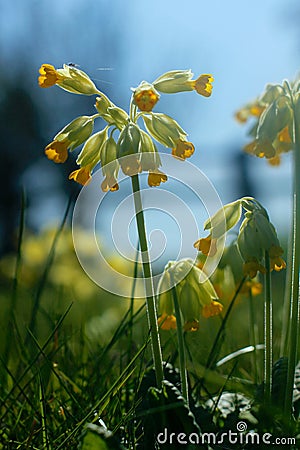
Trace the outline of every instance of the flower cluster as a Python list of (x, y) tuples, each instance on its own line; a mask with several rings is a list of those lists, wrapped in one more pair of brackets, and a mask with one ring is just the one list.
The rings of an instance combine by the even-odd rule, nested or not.
[[(167, 182), (167, 175), (160, 171), (161, 162), (154, 140), (171, 149), (173, 156), (183, 160), (190, 157), (194, 152), (194, 145), (187, 140), (187, 134), (174, 119), (165, 114), (152, 112), (153, 108), (159, 100), (161, 92), (168, 94), (194, 90), (205, 97), (211, 96), (213, 77), (209, 74), (201, 75), (198, 79), (193, 80), (193, 73), (189, 70), (179, 70), (167, 72), (151, 83), (144, 81), (133, 91), (130, 104), (129, 113), (118, 107), (103, 93), (99, 91), (88, 75), (76, 67), (65, 65), (60, 69), (55, 69), (51, 64), (43, 64), (40, 69), (39, 85), (44, 88), (56, 85), (69, 92), (84, 95), (96, 95), (95, 107), (97, 112), (91, 116), (80, 116), (64, 127), (45, 148), (45, 153), (48, 158), (56, 163), (64, 163), (68, 156), (68, 152), (84, 144), (78, 156), (76, 161), (79, 168), (70, 174), (69, 178), (83, 185), (91, 179), (94, 168), (100, 163), (104, 177), (104, 181), (101, 186), (103, 191), (114, 191), (118, 189), (117, 181), (119, 168), (128, 176), (132, 176), (143, 171), (148, 171), (148, 186), (158, 186), (163, 182)], [(93, 134), (94, 120), (101, 117), (107, 124), (103, 130)], [(143, 130), (137, 122), (140, 117), (143, 122)]]
[(254, 101), (246, 105), (235, 114), (236, 118), (239, 122), (244, 123), (251, 117), (255, 119), (255, 123), (249, 133), (253, 140), (243, 148), (246, 152), (261, 158), (265, 157), (271, 165), (276, 165), (280, 164), (281, 154), (289, 151), (294, 148), (295, 137), (294, 128), (295, 116), (300, 114), (300, 85), (299, 81), (289, 84), (286, 80), (280, 85), (267, 85), (263, 94)]
[(201, 314), (205, 319), (219, 314), (223, 311), (223, 306), (218, 300), (218, 296), (211, 282), (207, 279), (203, 282), (203, 273), (201, 269), (194, 264), (192, 260), (188, 259), (184, 259), (176, 262), (169, 262), (165, 268), (158, 286), (159, 310), (160, 314), (158, 321), (160, 328), (164, 330), (177, 329), (172, 290), (172, 285), (176, 289), (181, 315), (182, 315), (184, 331), (197, 331), (199, 328), (199, 321)]
[(259, 202), (250, 197), (245, 197), (226, 205), (211, 218), (206, 221), (204, 228), (210, 230), (210, 235), (195, 242), (194, 246), (206, 256), (214, 256), (217, 250), (217, 240), (226, 232), (235, 226), (239, 221), (244, 210), (244, 219), (240, 227), (236, 245), (243, 262), (243, 273), (253, 279), (259, 271), (263, 275), (266, 271), (265, 257), (269, 257), (270, 270), (280, 271), (286, 267), (286, 263), (282, 258), (283, 251), (280, 245), (275, 228), (271, 223), (266, 211)]

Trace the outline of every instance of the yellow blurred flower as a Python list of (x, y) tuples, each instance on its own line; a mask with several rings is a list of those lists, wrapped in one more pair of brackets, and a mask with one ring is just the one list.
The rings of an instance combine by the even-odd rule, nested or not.
[(202, 252), (203, 254), (207, 256), (211, 256), (211, 257), (215, 255), (217, 251), (217, 243), (216, 245), (217, 240), (211, 237), (213, 236), (210, 235), (205, 238), (202, 238), (198, 240), (194, 243), (194, 246), (197, 250)]
[(278, 246), (272, 245), (270, 249), (269, 250), (270, 266), (270, 270), (281, 271), (281, 270), (286, 268), (286, 263), (281, 256), (283, 254), (283, 250), (282, 248)]
[(265, 274), (267, 272), (266, 271), (265, 267), (261, 264), (259, 263), (257, 259), (254, 258), (250, 260), (245, 262), (243, 265), (243, 273), (251, 278), (254, 278), (257, 274), (258, 270), (261, 274)]
[(199, 321), (197, 319), (193, 319), (195, 320), (186, 321), (183, 328), (185, 332), (186, 331), (190, 331), (193, 332), (198, 331), (199, 327)]
[(157, 322), (159, 327), (163, 330), (168, 330), (175, 329), (177, 328), (176, 321), (176, 317), (173, 315), (168, 315), (165, 313), (158, 318)]
[(203, 317), (207, 318), (212, 317), (221, 313), (223, 309), (223, 305), (219, 302), (217, 301), (213, 301), (209, 304), (207, 304), (203, 306), (202, 313)]

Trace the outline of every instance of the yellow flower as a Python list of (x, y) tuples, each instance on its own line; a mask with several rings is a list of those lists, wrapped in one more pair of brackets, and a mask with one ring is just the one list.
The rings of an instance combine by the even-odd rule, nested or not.
[(258, 271), (263, 274), (267, 273), (265, 267), (261, 264), (260, 264), (256, 258), (253, 258), (253, 259), (246, 261), (243, 265), (243, 272), (245, 275), (249, 275), (250, 278), (254, 278), (257, 274)]
[(198, 251), (201, 251), (204, 255), (208, 256), (212, 256), (211, 257), (215, 255), (217, 251), (216, 239), (213, 239), (211, 235), (210, 235), (205, 238), (202, 238), (198, 240), (194, 243), (194, 247), (198, 249)]
[(56, 70), (52, 65), (48, 64), (44, 64), (40, 67), (39, 71), (40, 75), (38, 79), (39, 86), (43, 88), (47, 88), (52, 86), (56, 84), (57, 82), (63, 78)]
[(107, 174), (101, 184), (101, 188), (103, 192), (111, 191), (113, 192), (118, 190), (119, 188), (119, 186), (115, 177), (112, 175), (108, 176)]
[(162, 181), (162, 183), (166, 182), (168, 178), (167, 179), (167, 175), (162, 172), (158, 169), (157, 168), (155, 172), (149, 171), (148, 180), (148, 185), (151, 187), (156, 187), (160, 185)]
[(261, 283), (254, 280), (247, 280), (243, 285), (239, 292), (242, 294), (249, 294), (251, 291), (252, 296), (256, 296), (262, 293), (263, 287)]
[(223, 309), (223, 305), (220, 303), (216, 301), (212, 301), (211, 303), (203, 306), (202, 313), (203, 317), (206, 318), (212, 317), (221, 313)]
[(64, 63), (63, 68), (55, 69), (53, 65), (47, 64), (43, 64), (39, 70), (40, 75), (38, 79), (39, 86), (45, 88), (50, 87), (56, 84), (63, 89), (69, 92), (86, 95), (92, 95), (100, 93), (92, 81), (85, 72), (82, 71), (75, 67), (65, 64)]
[(270, 270), (280, 271), (281, 270), (286, 268), (286, 264), (284, 260), (280, 257), (283, 253), (283, 249), (282, 248), (278, 246), (272, 245), (268, 252), (269, 253), (270, 263)]
[(180, 139), (178, 139), (176, 143), (176, 148), (175, 146), (172, 150), (172, 155), (181, 159), (185, 159), (191, 157), (194, 152), (194, 145), (190, 142)]
[(142, 89), (139, 91), (135, 91), (133, 98), (134, 98), (134, 102), (138, 107), (141, 111), (150, 112), (158, 101), (160, 96), (159, 95), (155, 90), (156, 89), (147, 88), (149, 89)]
[(68, 148), (69, 144), (68, 140), (62, 141), (57, 141), (55, 140), (53, 141), (45, 147), (45, 153), (49, 160), (51, 160), (55, 162), (56, 163), (63, 163), (67, 160), (68, 156)]
[(165, 313), (158, 318), (157, 322), (159, 327), (163, 330), (168, 330), (175, 329), (177, 328), (176, 321), (176, 317), (173, 315), (168, 315)]
[(184, 331), (189, 331), (193, 332), (198, 331), (199, 327), (199, 321), (196, 319), (192, 319), (194, 320), (190, 320), (186, 322), (185, 321), (184, 328), (183, 326)]
[(261, 158), (265, 157), (268, 159), (273, 158), (275, 155), (275, 149), (270, 140), (266, 139), (262, 140), (255, 140), (251, 142), (244, 147), (244, 151), (248, 153), (252, 154)]
[(237, 121), (241, 123), (245, 123), (248, 119), (251, 115), (252, 116), (259, 118), (264, 110), (265, 110), (265, 105), (261, 105), (257, 102), (254, 102), (254, 103), (247, 105), (243, 108), (235, 113), (235, 117)]
[(193, 87), (196, 91), (198, 93), (203, 96), (208, 97), (211, 95), (212, 91), (212, 83), (214, 79), (211, 74), (204, 74), (199, 76), (196, 80), (191, 81)]
[(69, 176), (70, 181), (72, 179), (80, 184), (85, 185), (91, 180), (91, 173), (90, 166), (86, 166), (72, 172)]
[(272, 166), (279, 166), (281, 162), (281, 156), (279, 155), (277, 155), (273, 157), (268, 159), (268, 163)]

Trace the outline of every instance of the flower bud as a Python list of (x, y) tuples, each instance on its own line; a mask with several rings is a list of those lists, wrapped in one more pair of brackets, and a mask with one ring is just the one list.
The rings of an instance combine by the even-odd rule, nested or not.
[(260, 118), (258, 127), (257, 132), (257, 140), (261, 141), (266, 140), (273, 142), (280, 131), (292, 123), (292, 110), (290, 104), (290, 99), (286, 96), (280, 95), (276, 100), (270, 104), (262, 114)]
[(119, 186), (118, 187), (117, 179), (119, 168), (119, 164), (117, 160), (117, 145), (111, 134), (111, 136), (104, 142), (101, 153), (101, 164), (103, 176), (105, 177), (101, 185), (101, 189), (105, 192), (109, 190), (114, 191), (118, 190)]
[(58, 133), (56, 135), (51, 143), (47, 145), (45, 149), (45, 153), (48, 159), (52, 160), (57, 163), (64, 163), (68, 156), (68, 149), (72, 150), (80, 145), (88, 139), (91, 134), (93, 130), (94, 122), (93, 118), (86, 116), (80, 116), (74, 120), (66, 126)]
[(280, 95), (284, 94), (283, 86), (279, 85), (268, 84), (266, 87), (264, 92), (258, 100), (266, 105), (268, 105), (276, 100)]
[(251, 219), (245, 218), (240, 228), (238, 237), (237, 242), (240, 253), (244, 261), (250, 260), (254, 258), (259, 261), (263, 258), (263, 250), (260, 242), (257, 235), (257, 230), (255, 226), (255, 222)]
[(85, 166), (90, 165), (94, 167), (100, 160), (101, 155), (101, 151), (105, 142), (107, 138), (107, 128), (104, 128), (103, 130), (94, 134), (87, 140), (78, 156), (76, 161), (78, 165)]
[(192, 80), (193, 74), (190, 70), (176, 70), (170, 71), (165, 73), (156, 79), (153, 83), (153, 85), (159, 92), (171, 94), (186, 91), (191, 91), (194, 89), (190, 81)]
[(39, 70), (40, 74), (38, 81), (41, 87), (49, 87), (56, 84), (63, 89), (69, 92), (86, 95), (91, 95), (99, 93), (97, 88), (87, 74), (75, 67), (68, 65), (64, 64), (62, 69), (55, 69), (53, 65), (47, 64), (43, 64)]
[(180, 139), (184, 140), (187, 135), (186, 133), (179, 125), (175, 120), (168, 116), (162, 113), (154, 113), (148, 116), (143, 115), (143, 119), (147, 130), (156, 140), (166, 147), (172, 148), (177, 145), (177, 141)]
[[(120, 134), (117, 144), (117, 157), (121, 166), (122, 170), (126, 175), (131, 176), (135, 175), (141, 171), (140, 160), (140, 153), (141, 135), (139, 127), (135, 123), (130, 123), (124, 127)], [(127, 156), (126, 159), (122, 157)]]
[(54, 138), (56, 140), (60, 142), (65, 141), (66, 139), (70, 142), (69, 149), (72, 150), (80, 145), (88, 139), (91, 134), (93, 130), (94, 122), (94, 118), (87, 116), (80, 116), (71, 122), (58, 133)]
[(180, 311), (184, 319), (184, 330), (189, 331), (196, 331), (199, 327), (200, 312), (205, 317), (210, 317), (221, 312), (223, 308), (221, 304), (217, 301), (218, 297), (212, 284), (207, 278), (203, 283), (202, 281), (204, 278), (203, 273), (193, 262), (191, 259), (184, 259), (176, 262), (169, 262), (165, 268), (159, 283), (158, 287), (159, 309), (162, 315), (170, 316), (174, 314), (173, 298), (171, 288), (174, 287), (177, 293)]
[(204, 230), (213, 230), (213, 238), (218, 238), (222, 236), (237, 224), (241, 217), (242, 209), (241, 200), (239, 199), (235, 201), (226, 205), (215, 213), (214, 216), (206, 220), (204, 224)]
[(141, 143), (140, 147), (141, 155), (141, 166), (143, 171), (155, 171), (161, 164), (159, 153), (157, 151), (156, 147), (151, 138), (147, 133), (140, 129), (141, 137)]
[(62, 69), (57, 70), (58, 74), (62, 76), (56, 83), (63, 89), (69, 92), (86, 95), (91, 95), (99, 93), (99, 92), (95, 85), (86, 73), (82, 71), (75, 67), (64, 64)]

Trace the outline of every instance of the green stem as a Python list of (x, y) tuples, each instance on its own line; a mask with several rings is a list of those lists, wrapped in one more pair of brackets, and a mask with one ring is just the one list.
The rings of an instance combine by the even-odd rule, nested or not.
[[(189, 401), (188, 394), (188, 388), (187, 375), (186, 364), (185, 349), (182, 324), (181, 316), (178, 298), (176, 289), (176, 285), (171, 288), (174, 305), (176, 319), (177, 329), (178, 348), (179, 356), (179, 363), (181, 382), (182, 395), (188, 405)], [(173, 281), (172, 284), (173, 286)]]
[(135, 207), (137, 228), (142, 258), (142, 262), (146, 295), (146, 301), (148, 322), (150, 331), (152, 355), (153, 359), (156, 376), (157, 385), (160, 389), (162, 387), (163, 373), (162, 358), (160, 342), (158, 329), (154, 290), (151, 266), (149, 256), (145, 225), (138, 174), (131, 176), (132, 184), (132, 188), (134, 195), (134, 203)]
[(253, 346), (254, 350), (252, 354), (254, 373), (255, 383), (257, 386), (259, 382), (258, 371), (258, 361), (257, 346), (256, 348), (258, 341), (257, 337), (256, 322), (257, 324), (254, 305), (253, 296), (250, 287), (249, 298), (249, 305), (250, 327), (250, 342)]
[(270, 263), (269, 256), (268, 252), (265, 252), (265, 263), (266, 267), (265, 282), (265, 290), (264, 313), (264, 400), (267, 405), (269, 405), (271, 401), (272, 383), (272, 356), (273, 352), (272, 329), (272, 305), (271, 282)]
[(295, 109), (294, 112), (294, 136), (295, 140), (294, 157), (293, 200), (293, 232), (291, 270), (290, 309), (290, 316), (288, 358), (288, 368), (287, 381), (284, 413), (292, 420), (292, 405), (293, 397), (294, 375), (297, 362), (298, 341), (299, 333), (299, 265), (300, 257), (299, 253), (300, 235), (300, 184), (299, 180), (300, 168), (300, 132), (298, 124), (300, 123), (300, 117), (298, 118)]

